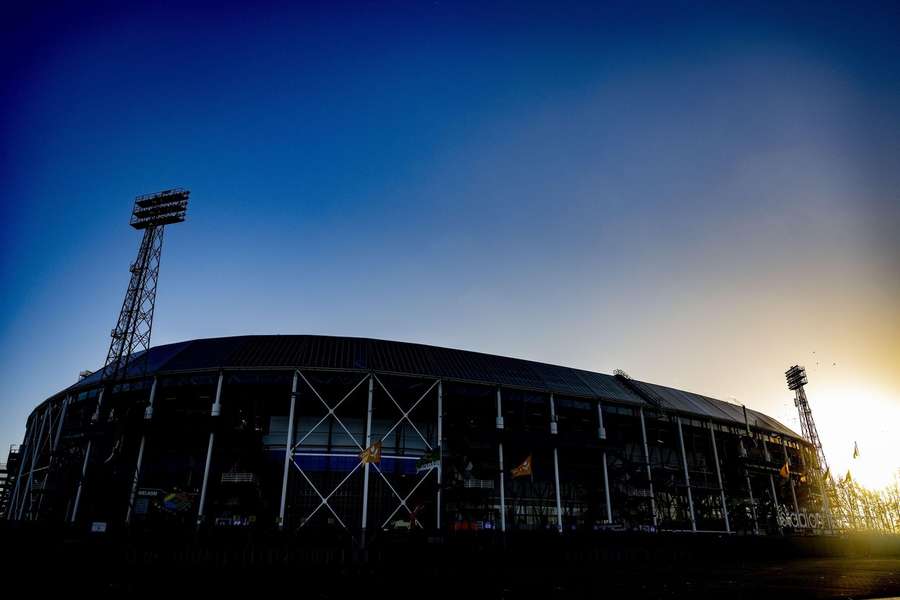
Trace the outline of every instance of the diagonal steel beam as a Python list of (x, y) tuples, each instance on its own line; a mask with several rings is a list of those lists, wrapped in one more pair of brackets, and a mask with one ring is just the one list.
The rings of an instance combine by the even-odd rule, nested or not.
[[(406, 502), (425, 480), (431, 472), (435, 470), (435, 467), (430, 467), (423, 475), (416, 484), (405, 497), (401, 498), (400, 496), (387, 480), (383, 473), (376, 466), (376, 469), (385, 480), (390, 488), (400, 501), (400, 503), (387, 518), (382, 525), (382, 530), (397, 512), (402, 507), (406, 508), (408, 512), (412, 512)], [(417, 523), (420, 528), (424, 527), (417, 520)]]
[(332, 407), (327, 403), (312, 384), (308, 380), (299, 369), (298, 372), (300, 376), (328, 411), (326, 415), (321, 418), (292, 448), (293, 451), (298, 447), (330, 416), (334, 418), (347, 435), (359, 449), (363, 449), (357, 440), (349, 431), (335, 412), (340, 405), (350, 397), (360, 386), (364, 382), (368, 379), (369, 375), (364, 376), (339, 402)]
[(432, 385), (428, 388), (410, 408), (409, 410), (405, 411), (394, 398), (377, 376), (374, 376), (375, 379), (401, 413), (401, 418), (382, 436), (382, 440), (386, 439), (402, 422), (405, 418), (423, 441), (429, 450), (433, 449), (431, 445), (425, 437), (415, 425), (409, 417), (409, 415), (427, 396), (438, 384), (440, 380), (435, 380)]
[(292, 457), (291, 461), (295, 467), (320, 498), (320, 504), (302, 520), (300, 527), (303, 527), (315, 514), (324, 505), (335, 517), (342, 526), (347, 529), (346, 525), (331, 506), (328, 501), (349, 479), (362, 463), (361, 460), (327, 496), (323, 496), (316, 486)]

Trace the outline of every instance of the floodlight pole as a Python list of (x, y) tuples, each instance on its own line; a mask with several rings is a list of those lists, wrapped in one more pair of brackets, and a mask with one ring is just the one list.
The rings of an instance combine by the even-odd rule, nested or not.
[[(100, 391), (96, 407), (89, 426), (96, 429), (103, 420), (105, 391), (109, 389), (110, 405), (114, 403), (113, 393), (116, 385), (125, 379), (144, 380), (147, 374), (152, 327), (164, 232), (166, 225), (179, 223), (185, 220), (190, 192), (180, 187), (156, 193), (139, 196), (135, 199), (130, 224), (132, 228), (144, 231), (136, 260), (129, 267), (131, 276), (115, 328), (111, 332), (109, 348), (100, 379)], [(76, 522), (93, 449), (93, 438), (98, 436), (96, 431), (90, 431), (81, 474), (70, 521)], [(137, 372), (131, 368), (137, 360)], [(108, 411), (109, 419), (113, 420), (112, 411)]]
[(835, 487), (824, 451), (804, 388), (808, 381), (807, 375), (804, 367), (795, 365), (785, 372), (788, 389), (795, 392), (795, 402), (799, 415), (802, 435), (812, 446), (816, 455), (818, 469), (815, 470), (815, 479), (819, 482), (819, 486), (830, 529), (834, 527), (830, 505), (829, 492)]

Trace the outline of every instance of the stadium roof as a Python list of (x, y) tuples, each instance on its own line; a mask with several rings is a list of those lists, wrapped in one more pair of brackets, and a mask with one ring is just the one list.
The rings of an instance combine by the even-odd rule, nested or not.
[[(657, 405), (664, 409), (744, 424), (743, 407), (706, 396), (650, 383), (556, 365), (468, 351), (410, 343), (361, 338), (306, 335), (266, 335), (198, 339), (155, 347), (150, 350), (148, 373), (164, 373), (218, 369), (281, 369), (292, 368), (369, 370), (499, 385), (647, 406)], [(747, 408), (750, 425), (799, 439), (799, 435), (769, 416)], [(101, 374), (97, 372), (73, 385), (66, 391), (88, 388), (97, 384)]]

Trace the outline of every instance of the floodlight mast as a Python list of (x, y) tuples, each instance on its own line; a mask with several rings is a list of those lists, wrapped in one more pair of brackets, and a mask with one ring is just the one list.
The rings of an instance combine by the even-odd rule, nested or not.
[(144, 231), (136, 260), (130, 267), (131, 277), (116, 326), (111, 333), (111, 340), (101, 379), (107, 383), (114, 383), (128, 375), (129, 366), (136, 360), (139, 370), (138, 377), (146, 374), (148, 353), (150, 343), (164, 230), (166, 225), (185, 221), (189, 194), (188, 190), (177, 188), (136, 197), (130, 224), (133, 228)]
[(795, 405), (798, 410), (802, 436), (813, 446), (819, 468), (815, 475), (818, 480), (824, 506), (830, 525), (832, 520), (830, 507), (831, 503), (828, 496), (833, 488), (833, 482), (823, 448), (806, 394), (804, 387), (808, 382), (806, 371), (802, 366), (794, 365), (785, 373), (788, 389), (795, 392)]
[[(103, 402), (107, 390), (111, 396), (115, 385), (126, 379), (144, 380), (147, 373), (154, 311), (164, 231), (166, 225), (179, 223), (185, 220), (190, 191), (180, 188), (175, 188), (155, 193), (139, 196), (135, 200), (129, 225), (144, 232), (136, 259), (130, 266), (131, 277), (115, 328), (111, 332), (111, 339), (105, 363), (100, 376), (100, 390), (91, 422), (94, 431), (86, 437), (88, 441), (83, 453), (83, 463), (69, 520), (74, 523), (78, 520), (85, 482), (92, 465), (113, 463), (121, 451), (121, 439), (110, 448), (102, 447), (97, 432), (117, 419), (120, 429), (125, 419), (121, 416), (115, 416), (115, 404), (112, 400)], [(95, 448), (93, 437), (97, 437), (98, 443)]]

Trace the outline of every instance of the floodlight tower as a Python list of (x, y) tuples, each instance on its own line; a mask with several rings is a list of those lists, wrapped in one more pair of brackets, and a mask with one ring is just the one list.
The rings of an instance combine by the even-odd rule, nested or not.
[[(114, 385), (127, 378), (142, 379), (147, 371), (157, 284), (159, 272), (164, 230), (166, 225), (184, 222), (190, 191), (179, 188), (175, 188), (159, 192), (140, 196), (135, 199), (130, 225), (136, 229), (144, 232), (136, 259), (130, 266), (131, 277), (115, 328), (111, 332), (111, 340), (100, 380), (100, 390), (92, 420), (94, 428), (101, 428), (104, 414), (109, 416), (109, 421), (113, 420), (114, 411), (105, 409), (104, 398), (107, 391), (112, 395)], [(77, 520), (83, 492), (90, 465), (97, 462), (97, 452), (106, 448), (95, 448), (93, 437), (89, 435), (70, 519), (73, 523)], [(108, 463), (115, 457), (116, 447), (112, 451), (103, 463)]]
[[(111, 333), (111, 340), (102, 375), (103, 382), (114, 383), (127, 375), (129, 366), (135, 359), (139, 360), (139, 376), (145, 374), (147, 367), (147, 351), (149, 350), (164, 231), (166, 225), (185, 221), (189, 194), (188, 190), (177, 188), (156, 193), (138, 196), (135, 200), (130, 226), (144, 232), (136, 260), (130, 266), (131, 277), (116, 326)], [(141, 351), (139, 358), (134, 355)]]
[(822, 499), (830, 527), (833, 527), (831, 508), (832, 503), (829, 499), (829, 495), (834, 488), (830, 470), (808, 401), (804, 387), (808, 382), (805, 367), (794, 365), (785, 373), (788, 389), (795, 392), (795, 405), (798, 409), (802, 436), (813, 446), (819, 466), (819, 471), (814, 473), (818, 482)]
[(802, 436), (814, 447), (820, 467), (824, 473), (830, 473), (814, 420), (805, 392), (804, 387), (808, 382), (805, 367), (794, 365), (785, 373), (788, 389), (795, 392), (795, 405), (798, 409)]

